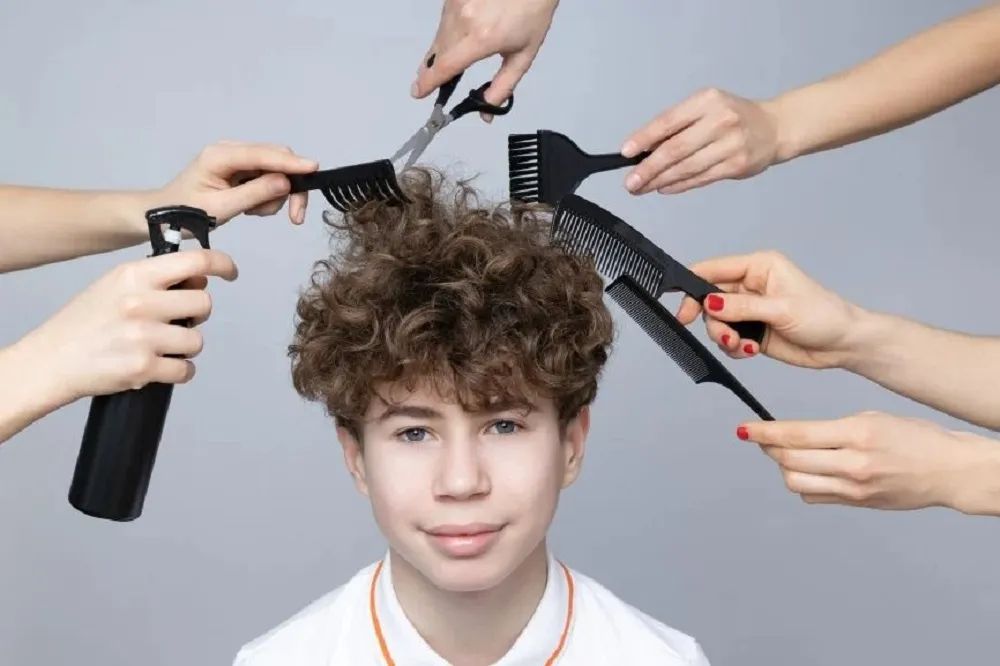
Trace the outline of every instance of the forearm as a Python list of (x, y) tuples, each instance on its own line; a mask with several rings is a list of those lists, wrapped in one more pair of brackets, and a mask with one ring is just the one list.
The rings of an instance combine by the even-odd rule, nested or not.
[(841, 366), (888, 389), (939, 411), (989, 429), (1000, 431), (1000, 338), (965, 334), (931, 327), (893, 315), (865, 312), (859, 318), (846, 345), (849, 350)]
[(920, 120), (1000, 83), (1000, 3), (992, 3), (916, 34), (852, 68), (819, 82), (784, 93), (769, 103), (778, 129), (778, 161), (783, 162), (801, 156), (838, 147), (872, 137)]
[(32, 348), (29, 341), (25, 339), (9, 347), (0, 349), (0, 445), (41, 418), (70, 402), (69, 396), (63, 395), (58, 380), (46, 367), (44, 360), (45, 350)]
[(0, 186), (0, 264), (0, 274), (84, 256), (102, 253), (136, 245), (148, 239), (144, 217), (141, 192), (110, 192), (78, 191), (31, 187)]

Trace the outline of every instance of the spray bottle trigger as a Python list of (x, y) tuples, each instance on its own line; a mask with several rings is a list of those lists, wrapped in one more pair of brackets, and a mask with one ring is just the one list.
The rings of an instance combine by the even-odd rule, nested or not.
[(179, 232), (185, 229), (191, 233), (204, 249), (210, 249), (209, 232), (217, 226), (217, 220), (202, 209), (183, 205), (174, 205), (155, 208), (147, 211), (145, 216), (148, 224), (150, 239), (155, 256), (176, 250), (180, 240), (167, 239), (161, 226), (166, 225), (172, 231)]

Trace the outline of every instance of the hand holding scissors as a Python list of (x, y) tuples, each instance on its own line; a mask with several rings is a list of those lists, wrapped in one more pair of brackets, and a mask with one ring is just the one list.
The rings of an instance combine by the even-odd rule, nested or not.
[(484, 93), (492, 82), (487, 82), (478, 88), (471, 90), (468, 95), (448, 112), (443, 111), (445, 106), (454, 92), (464, 73), (460, 72), (440, 88), (432, 112), (426, 123), (412, 135), (392, 157), (390, 161), (395, 162), (410, 151), (410, 155), (403, 168), (411, 167), (423, 153), (439, 131), (455, 120), (472, 112), (480, 112), (495, 116), (504, 115), (511, 110), (513, 103), (513, 94), (501, 105), (491, 104), (485, 100)]

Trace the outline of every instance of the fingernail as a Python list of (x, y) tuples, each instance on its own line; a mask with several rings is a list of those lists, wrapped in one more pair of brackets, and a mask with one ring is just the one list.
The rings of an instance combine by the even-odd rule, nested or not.
[(739, 426), (736, 431), (737, 437), (741, 440), (748, 440), (749, 436), (748, 430), (743, 426)]
[(710, 294), (707, 298), (707, 305), (710, 310), (715, 311), (719, 311), (723, 309), (724, 303), (723, 298), (716, 294)]
[(748, 344), (745, 344), (743, 349), (746, 354), (751, 355), (754, 353), (754, 348), (752, 344), (750, 343), (746, 343)]
[(724, 346), (728, 346), (731, 338), (729, 334), (728, 333), (722, 335), (721, 340)]
[(627, 177), (625, 184), (626, 188), (630, 191), (634, 191), (639, 187), (640, 183), (640, 177), (636, 174), (632, 174)]
[(635, 143), (631, 141), (627, 141), (623, 146), (621, 150), (621, 154), (626, 157), (630, 158), (638, 153), (638, 148)]

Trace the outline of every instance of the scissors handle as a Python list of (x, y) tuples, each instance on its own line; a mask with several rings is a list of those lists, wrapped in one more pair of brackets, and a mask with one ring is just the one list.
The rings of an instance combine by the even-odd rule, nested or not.
[(446, 105), (453, 94), (465, 71), (460, 71), (454, 77), (439, 87), (438, 94), (435, 103), (436, 106), (442, 106)]
[(479, 112), (495, 116), (506, 115), (511, 109), (514, 101), (512, 93), (502, 105), (495, 105), (486, 101), (484, 95), (486, 89), (490, 86), (492, 82), (486, 82), (478, 88), (471, 90), (467, 97), (454, 107), (448, 114), (453, 121), (472, 112)]

